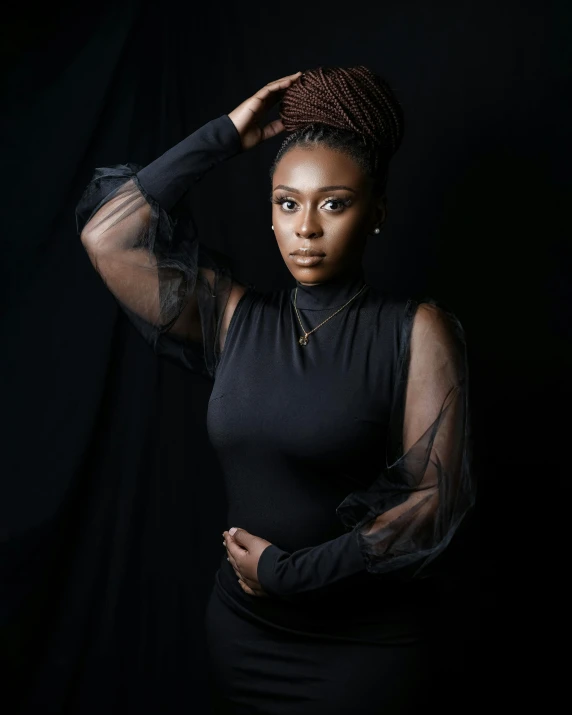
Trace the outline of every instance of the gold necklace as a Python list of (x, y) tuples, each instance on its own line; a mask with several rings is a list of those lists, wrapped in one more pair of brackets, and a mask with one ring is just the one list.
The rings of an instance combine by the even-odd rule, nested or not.
[(364, 289), (369, 286), (365, 282), (361, 289), (349, 300), (334, 313), (310, 331), (306, 331), (302, 323), (296, 304), (298, 286), (296, 286), (294, 301), (294, 308), (304, 335), (300, 337), (298, 342), (302, 346), (308, 345), (308, 336), (314, 332), (336, 315), (361, 294)]

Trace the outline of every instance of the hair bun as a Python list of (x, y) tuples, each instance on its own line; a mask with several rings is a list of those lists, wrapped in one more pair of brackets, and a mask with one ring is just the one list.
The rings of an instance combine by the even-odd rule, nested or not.
[(280, 107), (280, 116), (287, 132), (293, 132), (316, 123), (324, 124), (357, 133), (379, 148), (384, 148), (391, 156), (399, 148), (403, 133), (403, 111), (387, 82), (363, 65), (349, 68), (333, 67), (322, 67), (304, 72), (285, 92)]

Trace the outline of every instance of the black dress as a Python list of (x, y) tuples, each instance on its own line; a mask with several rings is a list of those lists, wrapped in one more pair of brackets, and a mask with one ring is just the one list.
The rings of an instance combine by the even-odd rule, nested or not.
[[(262, 293), (249, 285), (235, 309), (221, 353), (218, 337), (223, 313), (234, 279), (224, 257), (200, 245), (185, 203), (186, 190), (209, 168), (240, 151), (240, 139), (227, 114), (205, 125), (144, 169), (130, 163), (97, 170), (78, 207), (78, 230), (100, 209), (91, 226), (104, 217), (101, 254), (93, 261), (124, 310), (155, 352), (214, 379), (207, 415), (208, 432), (223, 467), (229, 508), (227, 523), (273, 542), (262, 552), (257, 577), (269, 598), (260, 598), (243, 593), (224, 551), (205, 615), (210, 661), (220, 709), (234, 713), (408, 713), (436, 705), (442, 649), (436, 654), (440, 601), (438, 559), (475, 497), (470, 473), (466, 351), (462, 327), (451, 311), (427, 298), (424, 314), (416, 300), (398, 300), (370, 286), (300, 346), (301, 329), (294, 308), (295, 288)], [(364, 287), (364, 273), (360, 272), (311, 287), (298, 284), (296, 301), (305, 329), (310, 331)], [(176, 329), (192, 295), (197, 298), (202, 335), (183, 335)]]

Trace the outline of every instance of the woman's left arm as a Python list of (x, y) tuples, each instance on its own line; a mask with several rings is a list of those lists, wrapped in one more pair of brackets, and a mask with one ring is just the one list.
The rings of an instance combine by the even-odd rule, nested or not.
[(289, 553), (272, 544), (262, 549), (257, 562), (257, 579), (263, 591), (270, 595), (291, 598), (320, 592), (364, 569), (374, 576), (401, 570), (405, 578), (418, 576), (448, 544), (462, 519), (474, 502), (475, 489), (470, 468), (470, 444), (467, 352), (463, 328), (455, 315), (430, 298), (427, 302), (408, 301), (403, 323), (399, 361), (394, 391), (390, 431), (390, 452), (392, 459), (368, 488), (350, 493), (336, 510), (341, 520), (351, 531), (323, 544)]

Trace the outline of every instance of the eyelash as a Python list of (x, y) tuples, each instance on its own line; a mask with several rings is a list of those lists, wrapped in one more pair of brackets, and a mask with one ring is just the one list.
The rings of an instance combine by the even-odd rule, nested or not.
[[(341, 205), (341, 208), (331, 210), (328, 212), (335, 213), (340, 213), (346, 208), (351, 205), (351, 199), (344, 199), (331, 197), (324, 201), (325, 204), (330, 203), (336, 203)], [(283, 206), (283, 204), (289, 202), (296, 203), (295, 199), (293, 199), (287, 196), (278, 196), (276, 197), (271, 197), (271, 202), (278, 205)], [(293, 210), (282, 209), (287, 213), (292, 213), (295, 211)]]

